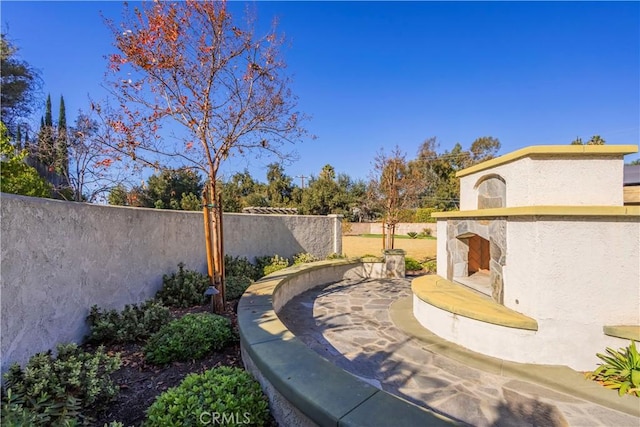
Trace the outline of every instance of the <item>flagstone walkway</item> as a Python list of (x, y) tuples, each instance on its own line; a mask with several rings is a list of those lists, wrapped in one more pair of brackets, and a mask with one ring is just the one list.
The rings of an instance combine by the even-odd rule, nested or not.
[[(485, 363), (487, 358), (443, 342), (418, 325), (412, 315), (410, 279), (371, 279), (367, 280), (347, 280), (309, 290), (292, 299), (278, 314), (283, 323), (301, 340), (327, 360), (373, 385), (410, 401), (473, 426), (571, 425), (576, 426), (640, 426), (640, 418), (569, 394), (573, 383), (577, 384), (577, 388), (593, 386), (592, 381), (582, 380), (568, 369), (515, 364), (524, 374), (511, 374), (501, 365), (497, 368)], [(552, 376), (551, 383), (568, 375), (567, 386), (560, 391), (540, 384), (534, 377)]]

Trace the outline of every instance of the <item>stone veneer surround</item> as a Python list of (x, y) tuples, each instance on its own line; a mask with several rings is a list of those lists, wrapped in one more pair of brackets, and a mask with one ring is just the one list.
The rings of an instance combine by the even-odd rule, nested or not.
[(469, 246), (462, 240), (472, 236), (477, 235), (489, 241), (490, 245), (490, 277), (491, 295), (494, 301), (502, 304), (504, 297), (503, 268), (506, 264), (506, 218), (487, 219), (483, 218), (466, 218), (464, 219), (453, 219), (447, 220), (447, 279), (452, 280), (456, 277), (464, 277), (468, 275), (468, 258)]

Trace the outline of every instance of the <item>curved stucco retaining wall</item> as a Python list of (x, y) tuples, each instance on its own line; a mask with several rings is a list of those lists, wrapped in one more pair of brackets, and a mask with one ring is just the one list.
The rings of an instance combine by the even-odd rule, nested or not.
[[(162, 284), (162, 275), (176, 271), (178, 262), (184, 262), (187, 268), (206, 272), (206, 261), (202, 213), (93, 205), (11, 195), (0, 194), (1, 244), (0, 288), (1, 296), (1, 353), (2, 373), (14, 362), (24, 363), (32, 354), (54, 348), (59, 342), (80, 342), (87, 332), (85, 319), (91, 306), (95, 304), (104, 308), (121, 308), (126, 304), (139, 303), (153, 296)], [(251, 260), (256, 256), (277, 254), (288, 257), (300, 252), (308, 252), (320, 257), (341, 251), (340, 217), (224, 214), (225, 253), (235, 256), (246, 256)]]
[(295, 426), (360, 426), (383, 425), (408, 426), (427, 425), (432, 426), (451, 425), (451, 421), (370, 385), (327, 361), (294, 336), (278, 318), (277, 313), (291, 298), (318, 285), (327, 284), (353, 277), (366, 278), (373, 269), (359, 261), (338, 260), (321, 262), (292, 267), (269, 275), (252, 285), (241, 298), (238, 307), (238, 324), (240, 332), (242, 355), (245, 366), (256, 378), (269, 398), (272, 413), (280, 425)]

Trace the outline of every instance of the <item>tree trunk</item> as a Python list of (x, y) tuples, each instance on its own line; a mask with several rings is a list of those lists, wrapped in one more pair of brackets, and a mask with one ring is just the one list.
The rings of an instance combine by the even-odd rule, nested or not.
[(213, 296), (213, 310), (216, 314), (224, 312), (225, 291), (224, 286), (224, 258), (222, 236), (222, 219), (221, 198), (217, 191), (214, 184), (208, 183), (203, 193), (203, 210), (205, 217), (205, 241), (207, 252), (207, 257), (208, 271), (211, 285), (219, 292)]
[(394, 249), (396, 224), (394, 223), (382, 222), (383, 240), (383, 249), (385, 250)]
[[(205, 243), (207, 264), (208, 271), (208, 275), (210, 282), (210, 286), (214, 286), (213, 262), (211, 240), (211, 226), (209, 206), (210, 205), (209, 201), (208, 186), (205, 186), (202, 193), (203, 216), (204, 218)], [(212, 311), (215, 312), (214, 301), (212, 297)]]
[(387, 245), (386, 238), (386, 223), (383, 219), (382, 226), (382, 250), (384, 251), (386, 248), (386, 243)]
[(218, 248), (218, 258), (217, 260), (219, 268), (218, 270), (220, 278), (220, 287), (219, 289), (223, 308), (226, 301), (226, 291), (225, 278), (224, 257), (223, 220), (222, 201), (222, 195), (221, 191), (217, 191), (216, 194), (217, 220), (217, 240), (216, 240)]
[(391, 243), (390, 227), (388, 223), (386, 223), (385, 226), (385, 245), (384, 249), (387, 250), (391, 248), (390, 241)]

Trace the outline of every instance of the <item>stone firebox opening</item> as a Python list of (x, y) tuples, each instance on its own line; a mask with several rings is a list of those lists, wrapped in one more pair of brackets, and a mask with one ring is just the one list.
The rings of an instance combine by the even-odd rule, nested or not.
[(503, 267), (506, 263), (506, 237), (505, 232), (506, 224), (504, 219), (485, 220), (481, 219), (468, 219), (464, 220), (448, 220), (448, 236), (452, 236), (447, 243), (447, 279), (457, 282), (490, 297), (496, 302), (503, 303)]
[(453, 280), (488, 296), (492, 294), (490, 275), (490, 241), (476, 234), (468, 233), (457, 237), (461, 244), (459, 245), (460, 255), (460, 261), (454, 270)]
[(488, 240), (476, 235), (474, 235), (468, 238), (469, 251), (468, 254), (468, 274), (469, 276), (479, 272), (488, 272), (490, 268), (489, 262), (490, 260), (490, 243)]

